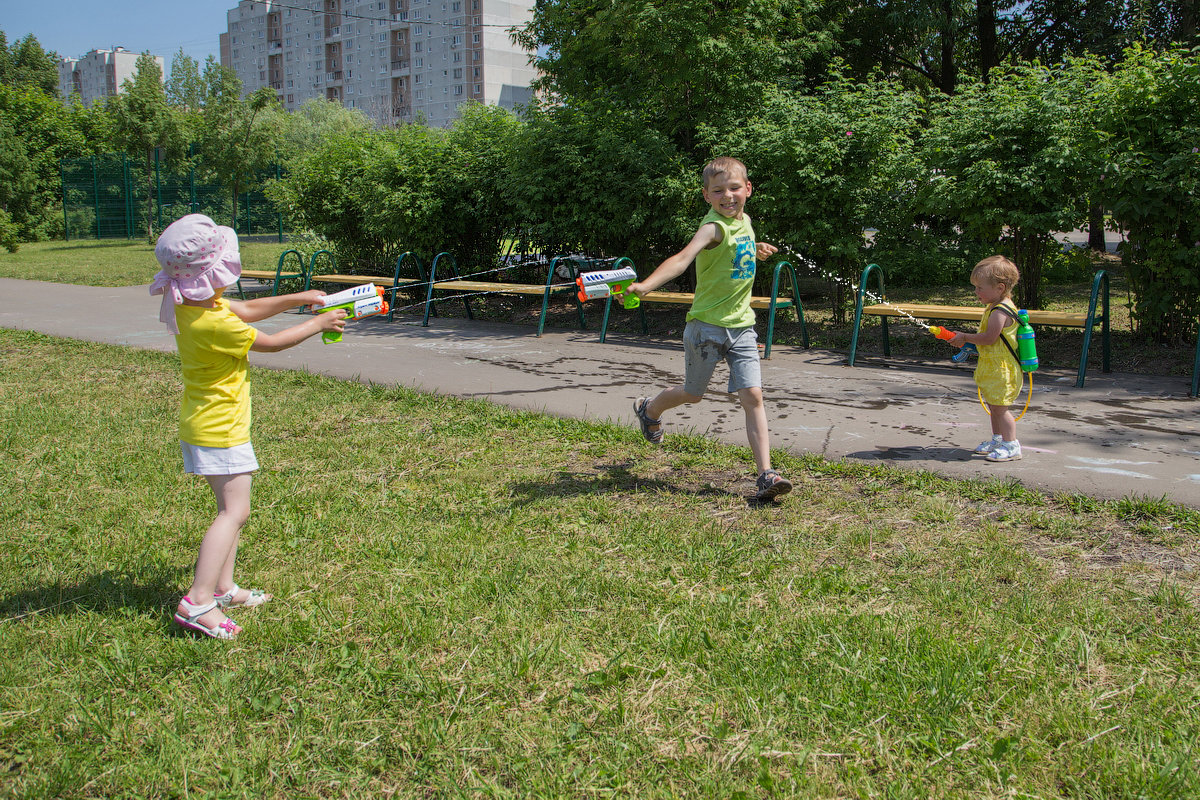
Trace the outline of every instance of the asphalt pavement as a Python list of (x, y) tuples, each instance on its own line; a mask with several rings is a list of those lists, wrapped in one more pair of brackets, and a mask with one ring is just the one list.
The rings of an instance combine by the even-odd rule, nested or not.
[[(1188, 396), (1190, 377), (1101, 373), (1094, 363), (1083, 388), (1075, 388), (1075, 370), (1038, 371), (1030, 410), (1017, 426), (1025, 457), (1017, 462), (991, 464), (969, 451), (991, 433), (986, 414), (978, 402), (969, 366), (886, 358), (872, 354), (868, 336), (852, 369), (844, 353), (777, 345), (763, 365), (764, 390), (773, 448), (816, 453), (835, 459), (929, 470), (956, 477), (1011, 477), (1041, 490), (1075, 492), (1101, 498), (1159, 497), (1200, 508), (1200, 400)], [(602, 345), (595, 330), (554, 329), (537, 338), (534, 328), (437, 317), (421, 328), (419, 315), (399, 316), (391, 322), (379, 317), (351, 323), (341, 344), (323, 345), (318, 336), (281, 354), (251, 353), (251, 364), (271, 368), (305, 370), (338, 378), (408, 386), (432, 392), (491, 401), (552, 414), (636, 425), (631, 402), (682, 381), (683, 357), (680, 342), (611, 333)], [(150, 298), (147, 287), (100, 288), (0, 278), (0, 327), (154, 350), (174, 351), (174, 339), (157, 320), (159, 298)], [(720, 367), (702, 403), (681, 407), (664, 415), (665, 434), (686, 430), (745, 446), (744, 418), (735, 399), (723, 392), (727, 373)], [(285, 314), (255, 325), (272, 332), (296, 323), (296, 315)]]

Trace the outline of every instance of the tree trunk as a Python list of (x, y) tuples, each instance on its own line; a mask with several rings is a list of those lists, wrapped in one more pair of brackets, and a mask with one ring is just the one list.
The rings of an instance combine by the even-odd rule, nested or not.
[(1021, 308), (1030, 309), (1040, 309), (1040, 283), (1047, 250), (1047, 244), (1054, 238), (1038, 233), (1027, 233), (1015, 228), (1011, 234), (1013, 258), (1022, 276), (1018, 284), (1019, 294), (1018, 303)]
[(977, 36), (979, 48), (979, 66), (981, 78), (984, 83), (988, 83), (990, 69), (998, 65), (996, 51), (996, 25), (994, 0), (977, 0)]
[(153, 245), (156, 241), (153, 207), (154, 193), (154, 177), (152, 169), (152, 160), (153, 148), (147, 151), (146, 161), (147, 181), (147, 198), (146, 219), (148, 238), (149, 244)]
[(1105, 235), (1104, 208), (1101, 203), (1091, 203), (1089, 207), (1089, 221), (1088, 246), (1091, 250), (1102, 253), (1107, 252), (1107, 248)]
[(941, 59), (940, 68), (941, 90), (948, 95), (952, 95), (956, 92), (957, 80), (957, 69), (954, 55), (956, 34), (956, 27), (954, 15), (954, 3), (950, 0), (943, 0), (942, 6), (943, 20), (943, 28), (941, 38)]

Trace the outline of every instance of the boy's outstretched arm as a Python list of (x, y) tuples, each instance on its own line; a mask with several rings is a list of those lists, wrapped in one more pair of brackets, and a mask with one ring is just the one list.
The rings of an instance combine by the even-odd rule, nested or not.
[(272, 334), (259, 331), (249, 350), (256, 352), (276, 352), (287, 349), (319, 333), (344, 330), (346, 310), (339, 308), (312, 317), (304, 322)]
[(693, 238), (682, 250), (666, 259), (644, 280), (630, 284), (629, 291), (641, 297), (669, 282), (683, 273), (703, 249), (720, 242), (723, 235), (720, 227), (713, 223), (706, 223), (699, 228)]
[(230, 310), (244, 322), (251, 323), (265, 319), (287, 310), (316, 303), (326, 292), (314, 289), (303, 292), (277, 296), (266, 296), (245, 301), (229, 300)]

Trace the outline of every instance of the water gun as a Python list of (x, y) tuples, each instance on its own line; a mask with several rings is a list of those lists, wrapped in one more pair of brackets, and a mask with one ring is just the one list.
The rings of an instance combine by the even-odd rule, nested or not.
[(928, 330), (938, 339), (948, 341), (954, 338), (955, 333), (946, 328), (937, 326), (928, 326)]
[[(955, 363), (962, 363), (972, 356), (978, 356), (978, 351), (975, 345), (968, 343), (962, 346), (950, 359)], [(928, 330), (937, 338), (941, 340), (948, 341), (954, 338), (955, 334), (946, 328), (937, 326), (928, 326)]]
[[(322, 297), (312, 306), (314, 313), (322, 313), (338, 309), (346, 310), (346, 320), (356, 320), (375, 315), (386, 314), (389, 309), (388, 303), (383, 299), (384, 290), (371, 282)], [(325, 344), (340, 342), (342, 338), (342, 331), (327, 331), (322, 334), (322, 339)]]
[(620, 299), (626, 309), (637, 308), (640, 304), (640, 297), (628, 291), (629, 285), (637, 280), (637, 275), (634, 269), (626, 267), (621, 269), (588, 272), (581, 275), (575, 280), (579, 289), (577, 296), (580, 302), (614, 296)]

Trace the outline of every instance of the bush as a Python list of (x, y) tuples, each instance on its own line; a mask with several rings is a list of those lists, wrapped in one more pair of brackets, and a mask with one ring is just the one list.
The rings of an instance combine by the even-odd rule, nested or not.
[[(919, 117), (916, 98), (880, 82), (858, 85), (835, 80), (813, 96), (775, 95), (750, 118), (722, 129), (706, 129), (705, 142), (714, 153), (734, 155), (746, 162), (755, 191), (750, 206), (758, 238), (787, 248), (781, 256), (794, 261), (789, 250), (814, 262), (824, 278), (836, 280), (835, 311), (840, 317), (847, 307), (852, 287), (861, 272), (865, 243), (863, 233), (890, 209), (911, 210), (913, 191), (920, 169), (913, 148), (913, 137)], [(763, 292), (770, 277), (770, 270), (760, 270), (755, 291)]]
[(1102, 192), (1116, 225), (1127, 234), (1120, 251), (1134, 296), (1133, 317), (1140, 330), (1160, 343), (1182, 343), (1192, 340), (1200, 313), (1200, 114), (1200, 56), (1195, 52), (1173, 51), (1159, 54), (1132, 49), (1099, 94), (1101, 98), (1101, 128), (1108, 136)]

